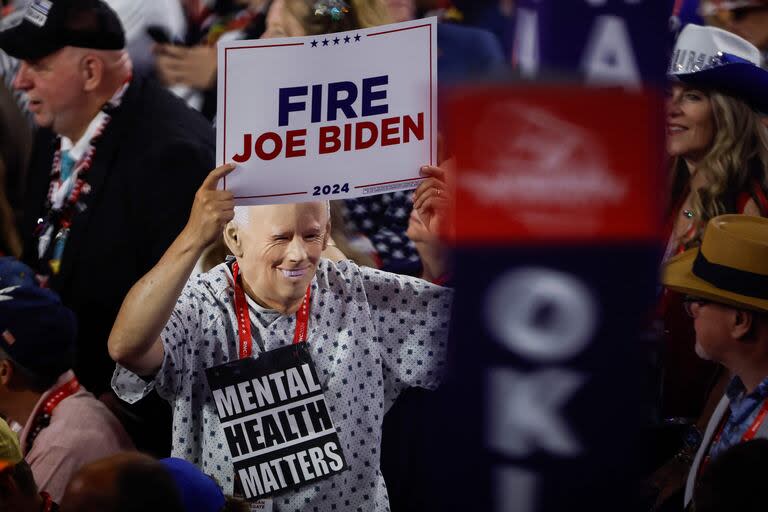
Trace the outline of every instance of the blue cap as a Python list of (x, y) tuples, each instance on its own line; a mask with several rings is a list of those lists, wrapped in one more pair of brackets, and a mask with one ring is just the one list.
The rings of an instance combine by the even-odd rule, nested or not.
[(52, 291), (39, 286), (32, 269), (11, 257), (0, 257), (0, 348), (9, 355), (11, 359), (38, 377), (54, 379), (71, 368), (74, 362), (76, 331), (76, 320), (74, 314), (63, 305), (59, 297)]
[(185, 512), (220, 512), (225, 504), (225, 498), (223, 492), (214, 480), (193, 464), (184, 460), (176, 458), (166, 458), (159, 460), (170, 472), (176, 484), (182, 499)]

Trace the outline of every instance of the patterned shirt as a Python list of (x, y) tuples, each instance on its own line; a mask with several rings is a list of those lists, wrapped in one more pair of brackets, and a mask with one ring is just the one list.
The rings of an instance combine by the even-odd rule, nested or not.
[(734, 377), (726, 389), (725, 393), (729, 400), (729, 414), (721, 433), (719, 441), (711, 447), (710, 454), (712, 459), (714, 459), (729, 448), (739, 443), (747, 430), (754, 422), (765, 401), (768, 397), (768, 378), (764, 379), (755, 390), (748, 394), (742, 382), (738, 377)]
[[(388, 495), (379, 466), (382, 419), (401, 391), (410, 385), (433, 389), (438, 385), (444, 360), (452, 291), (421, 280), (358, 266), (348, 260), (337, 264), (322, 259), (312, 283), (308, 344), (350, 470), (274, 497), (274, 510), (323, 512), (336, 510), (389, 511)], [(206, 273), (193, 276), (185, 287), (161, 336), (166, 354), (161, 369), (150, 383), (118, 366), (113, 379), (113, 388), (122, 399), (134, 403), (154, 388), (174, 405), (172, 456), (187, 459), (218, 480), (229, 495), (234, 487), (233, 467), (203, 370), (238, 358), (238, 342), (231, 273), (225, 263)], [(296, 322), (294, 315), (280, 315), (249, 301), (254, 357), (292, 342)]]

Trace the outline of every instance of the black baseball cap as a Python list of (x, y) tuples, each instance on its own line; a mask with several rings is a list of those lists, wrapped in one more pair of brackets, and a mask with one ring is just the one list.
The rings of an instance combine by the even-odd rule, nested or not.
[(42, 58), (66, 46), (107, 50), (119, 50), (125, 48), (125, 37), (122, 25), (116, 13), (101, 0), (33, 0), (26, 10), (19, 24), (0, 32), (0, 48), (10, 55), (22, 60), (34, 60)]

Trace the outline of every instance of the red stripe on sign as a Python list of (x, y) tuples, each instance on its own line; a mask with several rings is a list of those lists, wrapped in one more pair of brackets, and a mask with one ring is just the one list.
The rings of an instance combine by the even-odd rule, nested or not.
[[(225, 165), (227, 157), (226, 156), (227, 126), (227, 84), (228, 72), (227, 68), (228, 56), (228, 49), (225, 49), (224, 66), (224, 111), (223, 140), (222, 161), (219, 165)], [(226, 174), (223, 178), (223, 189), (226, 190), (227, 189)]]
[(227, 48), (227, 50), (255, 49), (264, 48), (286, 47), (305, 46), (306, 43), (289, 43), (291, 44), (285, 43), (287, 44), (278, 44), (256, 45), (246, 46)]
[(433, 134), (434, 130), (433, 115), (433, 109), (432, 92), (433, 82), (432, 78), (433, 74), (433, 68), (432, 63), (433, 59), (432, 46), (432, 26), (430, 23), (429, 28), (429, 64), (430, 68), (429, 77), (429, 88), (428, 95), (430, 110), (430, 148), (429, 157), (430, 165), (434, 165), (433, 158)]
[(414, 27), (403, 28), (385, 31), (368, 34), (365, 36), (371, 37), (388, 34), (399, 32), (412, 30), (426, 27), (430, 27), (430, 32), (432, 25), (430, 24), (421, 24), (423, 25), (412, 26)]
[(457, 162), (455, 204), (461, 205), (455, 215), (455, 241), (472, 243), (631, 240), (657, 240), (661, 238), (663, 205), (665, 194), (663, 174), (663, 98), (656, 91), (628, 92), (618, 89), (591, 89), (570, 85), (538, 87), (475, 86), (455, 90), (448, 98), (450, 140)]

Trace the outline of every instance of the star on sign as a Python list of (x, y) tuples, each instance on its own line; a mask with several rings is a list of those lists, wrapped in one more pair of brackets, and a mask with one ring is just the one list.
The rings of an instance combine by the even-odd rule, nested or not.
[(318, 44), (318, 41), (317, 40), (313, 40), (311, 43), (311, 46), (314, 48), (316, 48)]
[(334, 43), (334, 45), (338, 45), (340, 40), (337, 36), (333, 41)]
[(346, 36), (345, 36), (344, 40), (345, 44), (349, 43), (351, 40), (351, 39), (348, 35)]
[(359, 34), (354, 37), (355, 41), (355, 42), (359, 42), (361, 38), (361, 37)]
[(327, 39), (322, 40), (323, 46), (328, 46), (329, 42), (329, 40)]

